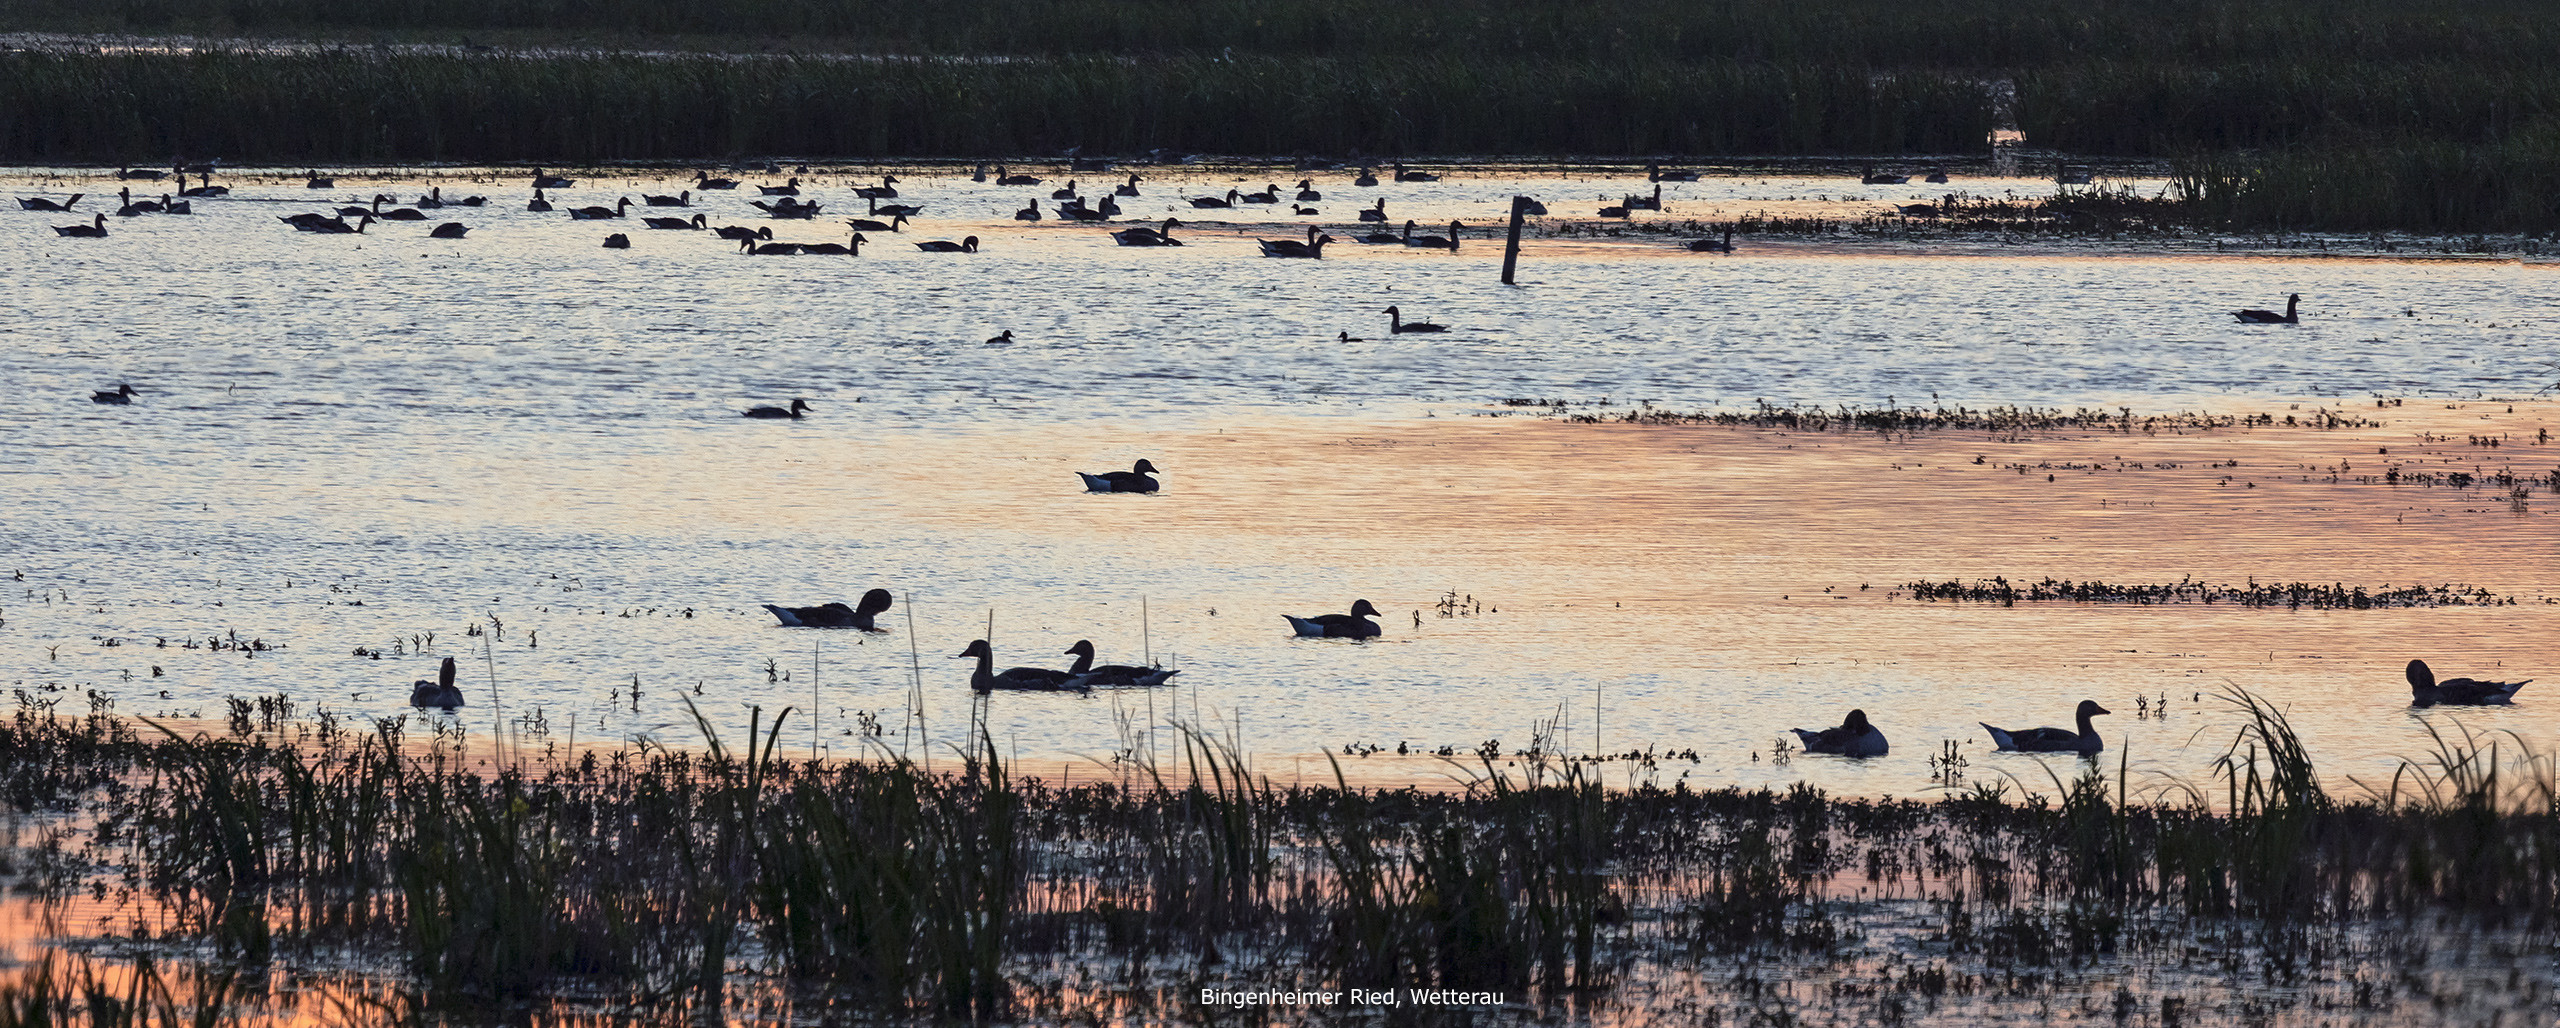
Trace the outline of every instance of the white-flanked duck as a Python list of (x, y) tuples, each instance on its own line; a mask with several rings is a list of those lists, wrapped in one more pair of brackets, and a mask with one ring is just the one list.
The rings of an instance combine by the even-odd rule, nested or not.
[(1171, 231), (1182, 224), (1178, 219), (1168, 218), (1157, 228), (1139, 226), (1110, 233), (1116, 242), (1120, 246), (1180, 246), (1185, 244), (1171, 236)]
[(1988, 731), (1999, 750), (2026, 752), (2075, 752), (2085, 756), (2097, 754), (2102, 748), (2102, 738), (2091, 725), (2092, 717), (2111, 713), (2094, 701), (2082, 700), (2076, 709), (2078, 732), (2062, 728), (2046, 727), (2013, 732), (1978, 722)]
[(1312, 187), (1312, 179), (1302, 179), (1298, 186), (1298, 191), (1293, 198), (1299, 201), (1311, 202), (1320, 201), (1322, 197), (1321, 193)]
[(2508, 705), (2516, 692), (2531, 679), (2514, 682), (2491, 682), (2465, 678), (2456, 678), (2438, 681), (2424, 660), (2411, 660), (2404, 672), (2413, 692), (2412, 706), (2422, 708), (2438, 705)]
[(2296, 293), (2289, 296), (2287, 308), (2282, 315), (2264, 309), (2249, 309), (2232, 312), (2234, 317), (2241, 323), (2262, 324), (2299, 324), (2298, 307), (2300, 295)]
[(662, 230), (699, 230), (707, 228), (707, 216), (702, 214), (696, 214), (690, 219), (671, 217), (643, 217), (643, 223), (647, 228)]
[(794, 398), (787, 408), (769, 405), (752, 407), (743, 412), (741, 416), (749, 418), (770, 419), (798, 419), (811, 409), (804, 399)]
[(1090, 640), (1079, 640), (1064, 652), (1078, 657), (1068, 671), (1079, 687), (1148, 687), (1163, 684), (1180, 670), (1124, 665), (1095, 665), (1096, 652)]
[(868, 632), (884, 632), (875, 623), (876, 616), (892, 607), (892, 595), (888, 590), (876, 588), (866, 592), (854, 607), (849, 607), (837, 601), (811, 607), (787, 607), (771, 604), (761, 605), (777, 617), (783, 627), (836, 628), (850, 628)]
[(1862, 709), (1852, 709), (1846, 716), (1842, 725), (1817, 731), (1790, 729), (1801, 741), (1803, 752), (1810, 754), (1830, 754), (1854, 757), (1873, 757), (1887, 755), (1888, 742), (1883, 734), (1869, 722)]
[(920, 251), (934, 253), (977, 253), (979, 244), (978, 237), (971, 235), (956, 243), (944, 240), (927, 241), (915, 244)]
[(442, 660), (436, 683), (420, 680), (414, 682), (410, 703), (414, 707), (436, 707), (450, 711), (465, 705), (463, 693), (456, 683), (457, 667), (455, 658), (447, 657)]
[(115, 391), (93, 391), (91, 398), (94, 403), (117, 405), (129, 405), (132, 397), (139, 394), (128, 384), (120, 384)]
[(1105, 492), (1154, 493), (1161, 487), (1158, 480), (1149, 476), (1161, 473), (1148, 459), (1138, 459), (1130, 471), (1116, 471), (1097, 474), (1077, 472), (1089, 492)]
[(1361, 639), (1380, 636), (1381, 630), (1377, 623), (1369, 619), (1380, 616), (1378, 610), (1366, 599), (1356, 600), (1348, 613), (1319, 615), (1311, 618), (1283, 615), (1300, 637), (1308, 637)]
[(1292, 240), (1257, 240), (1265, 257), (1282, 258), (1321, 259), (1323, 246), (1335, 240), (1330, 235), (1324, 234), (1311, 224), (1308, 228), (1308, 240), (1303, 243)]
[(976, 692), (989, 692), (997, 689), (1039, 691), (1089, 691), (1089, 686), (1078, 685), (1073, 676), (1062, 670), (1031, 667), (1014, 667), (998, 673), (993, 670), (992, 651), (986, 640), (974, 640), (957, 658), (976, 657), (978, 662), (972, 674), (971, 685)]
[(108, 234), (106, 227), (106, 213), (95, 213), (93, 225), (54, 226), (54, 230), (60, 237), (89, 238), (105, 238)]
[(612, 207), (600, 206), (592, 206), (571, 209), (568, 213), (572, 220), (597, 220), (622, 218), (632, 202), (627, 196), (619, 199), (617, 205)]
[(1391, 316), (1391, 334), (1426, 333), (1438, 333), (1447, 331), (1447, 326), (1424, 322), (1407, 323), (1401, 320), (1400, 306), (1391, 306), (1383, 311)]

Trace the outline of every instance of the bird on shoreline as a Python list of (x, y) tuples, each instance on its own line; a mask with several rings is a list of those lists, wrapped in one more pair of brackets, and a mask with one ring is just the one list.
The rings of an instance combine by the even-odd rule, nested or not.
[(1366, 599), (1357, 599), (1348, 613), (1319, 615), (1307, 618), (1290, 615), (1282, 615), (1291, 625), (1297, 636), (1315, 638), (1345, 638), (1360, 639), (1376, 637), (1382, 634), (1380, 626), (1370, 619), (1380, 616), (1379, 611)]
[(854, 607), (849, 607), (838, 601), (811, 607), (787, 607), (771, 604), (761, 605), (777, 617), (782, 627), (849, 628), (867, 632), (884, 632), (875, 623), (876, 616), (890, 609), (893, 599), (889, 590), (876, 588), (866, 592)]
[(2413, 659), (2406, 667), (2405, 674), (2413, 693), (2412, 707), (2424, 708), (2439, 705), (2509, 705), (2514, 694), (2532, 679), (2513, 682), (2491, 682), (2465, 678), (2456, 678), (2439, 681), (2424, 661)]
[(1979, 722), (1990, 734), (1999, 750), (2026, 752), (2075, 752), (2085, 756), (2095, 755), (2104, 747), (2102, 738), (2091, 725), (2092, 717), (2111, 713), (2094, 701), (2082, 700), (2076, 709), (2078, 732), (2062, 728), (2046, 727), (2013, 732)]
[(761, 419), (800, 419), (810, 408), (805, 399), (794, 398), (787, 407), (771, 406), (755, 406), (741, 413), (742, 417)]
[(1064, 652), (1078, 658), (1067, 671), (1079, 687), (1147, 687), (1163, 684), (1180, 670), (1124, 665), (1095, 665), (1096, 651), (1090, 640), (1079, 640)]
[(993, 670), (992, 651), (987, 641), (982, 639), (971, 642), (955, 659), (975, 657), (978, 663), (972, 674), (971, 685), (974, 691), (984, 693), (999, 689), (1031, 691), (1063, 691), (1086, 692), (1091, 687), (1077, 684), (1074, 677), (1065, 671), (1033, 667), (1014, 667), (998, 673)]
[(1803, 752), (1810, 754), (1833, 754), (1854, 757), (1870, 757), (1886, 755), (1890, 746), (1884, 735), (1869, 722), (1862, 709), (1852, 709), (1846, 716), (1842, 725), (1817, 731), (1790, 729), (1801, 741)]
[(2249, 309), (2232, 312), (2234, 317), (2241, 323), (2258, 324), (2299, 324), (2298, 307), (2300, 293), (2290, 294), (2285, 312), (2280, 316), (2271, 311), (2260, 309)]
[(1158, 480), (1149, 476), (1162, 473), (1147, 459), (1138, 459), (1130, 471), (1116, 471), (1097, 474), (1077, 472), (1089, 492), (1134, 493), (1155, 493), (1160, 487)]

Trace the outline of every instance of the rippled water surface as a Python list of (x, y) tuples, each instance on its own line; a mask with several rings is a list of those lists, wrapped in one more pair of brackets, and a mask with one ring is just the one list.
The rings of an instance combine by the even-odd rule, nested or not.
[[(1813, 780), (1850, 792), (1917, 793), (1939, 740), (1961, 740), (1976, 773), (2045, 780), (2034, 758), (1994, 757), (1975, 724), (2061, 725), (2081, 697), (2116, 711), (2099, 726), (2140, 765), (2199, 779), (2230, 734), (2212, 690), (2237, 683), (2287, 703), (2328, 770), (2373, 779), (2429, 744), (2398, 671), (2414, 655), (2451, 674), (2548, 680), (2464, 723), (2555, 743), (2547, 692), (2560, 559), (2549, 494), (2371, 484), (2387, 465), (2552, 474), (2554, 275), (2542, 265), (1978, 247), (1953, 255), (1914, 245), (1744, 241), (1739, 255), (1689, 254), (1660, 239), (1528, 239), (1518, 288), (1496, 282), (1501, 242), (1475, 227), (1456, 253), (1336, 242), (1321, 261), (1261, 259), (1253, 239), (1362, 231), (1347, 215), (1382, 195), (1396, 217), (1487, 226), (1517, 190), (1571, 214), (1637, 188), (1624, 180), (1452, 180), (1366, 190), (1320, 175), (1322, 218), (1196, 211), (1176, 198), (1256, 188), (1279, 174), (1151, 176), (1123, 222), (1183, 215), (1184, 248), (1118, 248), (1098, 228), (1008, 220), (1037, 190), (980, 185), (945, 170), (901, 176), (925, 219), (848, 257), (747, 257), (707, 234), (527, 213), (522, 178), (433, 180), (493, 204), (329, 237), (291, 231), (275, 218), (427, 182), (373, 179), (328, 192), (250, 175), (188, 217), (112, 218), (106, 240), (56, 238), (77, 216), (8, 210), (0, 316), (2, 579), (0, 667), (31, 698), (78, 710), (92, 689), (128, 713), (220, 716), (223, 698), (280, 692), (348, 714), (394, 716), (440, 655), (463, 657), (474, 732), (491, 730), (491, 683), (510, 715), (539, 710), (552, 739), (698, 741), (682, 697), (737, 731), (749, 705), (800, 707), (789, 732), (850, 756), (863, 712), (898, 746), (912, 694), (933, 740), (953, 740), (970, 715), (962, 646), (993, 628), (1002, 663), (1064, 666), (1066, 644), (1090, 637), (1108, 660), (1180, 665), (1180, 690), (994, 697), (990, 730), (1040, 774), (1137, 744), (1147, 723), (1214, 716), (1275, 774), (1329, 774), (1320, 754), (1365, 742), (1390, 752), (1348, 761), (1365, 779), (1434, 779), (1445, 765), (1393, 749), (1526, 745), (1533, 722), (1559, 716), (1566, 749), (1695, 751), (1653, 773), (1711, 783)], [(2357, 415), (2379, 426), (2126, 436), (2083, 432), (1877, 436), (1565, 424), (1494, 404), (1505, 396), (1687, 408), (1897, 402)], [(2347, 611), (1917, 604), (1902, 583), (1993, 576), (2147, 582), (2473, 583), (2520, 602), (2495, 608)], [(1732, 178), (1672, 187), (1669, 220), (1850, 204), (1837, 181)], [(1827, 725), (1863, 706), (1897, 744), (1885, 761), (1772, 760), (1782, 729)], [(889, 635), (783, 630), (758, 605), (847, 601), (876, 586), (900, 596)], [(771, 226), (782, 240), (836, 240), (855, 179), (820, 176), (816, 222), (766, 221), (737, 194), (702, 200), (712, 223)], [(1370, 645), (1291, 639), (1279, 615), (1340, 611), (1361, 597), (1385, 610), (1386, 637)], [(1074, 477), (1147, 458), (1165, 470), (1160, 496), (1085, 495)], [(686, 186), (624, 175), (554, 193), (562, 209)], [(2039, 187), (2016, 181), (1846, 190), (1864, 204)], [(22, 174), (17, 195), (111, 194), (112, 179)], [(2282, 303), (2303, 293), (2303, 325), (2243, 327), (2225, 312)], [(740, 408), (802, 396), (816, 413), (796, 423), (740, 419)], [(1390, 338), (1385, 305), (1453, 331)], [(924, 254), (911, 241), (967, 235), (978, 254)], [(127, 408), (87, 400), (122, 381), (142, 394)], [(2168, 718), (2136, 717), (2136, 695), (2167, 700)], [(472, 226), (464, 241), (425, 238), (447, 219)], [(201, 648), (236, 633), (265, 652)]]

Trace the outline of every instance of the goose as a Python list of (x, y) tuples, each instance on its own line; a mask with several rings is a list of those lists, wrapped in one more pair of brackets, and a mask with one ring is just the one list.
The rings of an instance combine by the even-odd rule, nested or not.
[(541, 189), (536, 188), (532, 199), (528, 204), (526, 209), (531, 212), (544, 213), (550, 212), (554, 209), (552, 204), (545, 198)]
[(2234, 317), (2241, 323), (2260, 324), (2299, 324), (2298, 312), (2299, 294), (2290, 294), (2285, 314), (2279, 315), (2263, 309), (2250, 309), (2232, 312)]
[(1138, 459), (1130, 471), (1116, 471), (1097, 474), (1077, 472), (1088, 492), (1133, 493), (1153, 493), (1159, 491), (1160, 483), (1152, 475), (1161, 473), (1148, 459)]
[(1394, 179), (1398, 182), (1423, 183), (1440, 181), (1440, 176), (1432, 173), (1407, 171), (1402, 162), (1397, 162), (1393, 165), (1395, 170)]
[(294, 226), (297, 230), (327, 234), (361, 234), (366, 226), (372, 224), (376, 220), (369, 214), (361, 216), (357, 222), (351, 225), (343, 217), (329, 218), (320, 218), (310, 221), (294, 221)]
[(1110, 233), (1116, 242), (1120, 246), (1182, 246), (1182, 242), (1171, 237), (1171, 231), (1182, 224), (1178, 219), (1167, 218), (1159, 228), (1140, 226)]
[(1078, 198), (1077, 182), (1071, 179), (1064, 187), (1054, 190), (1051, 195), (1053, 200), (1070, 200)]
[(1322, 199), (1321, 193), (1312, 187), (1312, 179), (1302, 179), (1298, 186), (1298, 191), (1293, 199), (1300, 201), (1314, 202)]
[(358, 217), (374, 213), (378, 210), (378, 205), (369, 206), (359, 205), (346, 205), (335, 208), (335, 214), (344, 217)]
[(101, 212), (95, 215), (94, 223), (90, 225), (56, 226), (54, 230), (61, 237), (92, 238), (105, 238), (108, 234), (105, 224), (107, 215)]
[(882, 216), (914, 218), (921, 215), (923, 208), (919, 205), (905, 205), (897, 204), (883, 205), (872, 199), (869, 203), (867, 213), (875, 217)]
[(1626, 196), (1622, 205), (1629, 210), (1649, 210), (1658, 212), (1662, 210), (1661, 187), (1657, 182), (1650, 197), (1638, 196)]
[(2083, 699), (2076, 709), (2079, 731), (2049, 727), (2012, 732), (1978, 722), (1988, 731), (1999, 750), (2027, 752), (2076, 752), (2085, 756), (2094, 755), (2102, 750), (2102, 738), (2091, 725), (2092, 717), (2111, 713), (2093, 701)]
[(1385, 199), (1379, 196), (1372, 208), (1362, 210), (1358, 212), (1358, 220), (1362, 222), (1374, 222), (1383, 223), (1388, 219), (1384, 209)]
[(984, 345), (989, 346), (1011, 346), (1015, 341), (1011, 329), (1005, 329), (996, 336), (986, 339)]
[(1100, 209), (1086, 207), (1079, 205), (1063, 205), (1059, 208), (1058, 217), (1063, 220), (1092, 223), (1107, 220), (1111, 212)]
[(978, 237), (971, 235), (957, 243), (941, 240), (923, 242), (915, 244), (920, 251), (936, 253), (976, 253), (978, 249)]
[(760, 194), (766, 196), (774, 196), (795, 197), (801, 194), (798, 185), (800, 180), (796, 177), (792, 177), (782, 186), (758, 186)]
[(798, 255), (803, 251), (800, 244), (788, 242), (757, 243), (753, 240), (740, 240), (740, 252), (753, 255), (782, 256)]
[(429, 233), (432, 238), (459, 239), (464, 238), (468, 229), (463, 223), (457, 222), (441, 223)]
[(1118, 216), (1122, 213), (1115, 196), (1105, 195), (1097, 209), (1104, 218)]
[(1042, 179), (1028, 175), (1015, 175), (1007, 174), (1005, 167), (999, 165), (998, 170), (998, 177), (995, 184), (1009, 186), (1029, 186), (1041, 184)]
[(1665, 170), (1656, 162), (1647, 164), (1648, 180), (1652, 182), (1683, 182), (1698, 181), (1699, 172), (1688, 170)]
[(1281, 199), (1277, 185), (1266, 185), (1265, 190), (1257, 193), (1242, 195), (1241, 202), (1247, 204), (1276, 204)]
[(876, 220), (864, 219), (851, 219), (844, 223), (858, 231), (881, 231), (896, 232), (900, 231), (900, 226), (908, 220), (906, 215), (895, 215), (890, 222), (884, 223)]
[(1163, 684), (1180, 670), (1124, 665), (1095, 665), (1096, 652), (1090, 640), (1079, 640), (1064, 652), (1078, 658), (1067, 672), (1082, 687), (1147, 687)]
[(1380, 616), (1378, 610), (1366, 599), (1358, 599), (1346, 614), (1326, 614), (1308, 618), (1284, 615), (1299, 637), (1344, 638), (1359, 639), (1377, 637), (1382, 633), (1376, 622), (1367, 619)]
[(674, 196), (655, 195), (643, 194), (643, 201), (646, 206), (659, 207), (690, 207), (690, 190), (684, 190)]
[(1189, 199), (1191, 207), (1205, 209), (1218, 209), (1233, 208), (1241, 194), (1232, 188), (1225, 198), (1207, 197)]
[(442, 660), (436, 683), (420, 680), (414, 682), (410, 703), (414, 707), (437, 707), (449, 711), (466, 705), (462, 690), (456, 685), (457, 667), (455, 658), (447, 657)]
[(227, 196), (230, 192), (229, 187), (210, 184), (209, 173), (199, 173), (199, 180), (204, 184), (191, 188), (185, 187), (186, 176), (182, 173), (178, 177), (179, 190), (178, 195), (191, 198)]
[(884, 175), (882, 185), (877, 187), (861, 187), (854, 191), (856, 196), (868, 199), (888, 199), (895, 198), (899, 195), (893, 184), (900, 180), (895, 175)]
[(753, 239), (771, 240), (772, 234), (770, 227), (751, 228), (732, 225), (719, 228), (713, 231), (721, 238), (735, 241)]
[[(313, 226), (323, 225), (335, 221), (343, 221), (343, 213), (337, 218), (315, 213), (304, 213), (286, 217), (279, 217), (280, 221), (293, 226), (298, 230), (309, 231), (323, 231)], [(360, 216), (369, 216), (369, 212), (361, 208), (353, 208), (360, 212)]]
[(2532, 679), (2514, 682), (2492, 682), (2461, 678), (2438, 681), (2424, 660), (2412, 660), (2406, 667), (2405, 674), (2413, 693), (2412, 706), (2422, 708), (2438, 705), (2508, 705), (2516, 692)]
[(597, 220), (622, 218), (631, 202), (628, 197), (621, 197), (616, 206), (611, 207), (599, 206), (592, 206), (570, 209), (569, 216), (574, 220)]
[(93, 391), (91, 398), (94, 404), (129, 405), (132, 397), (139, 394), (128, 384), (120, 384), (115, 391)]
[(153, 169), (133, 169), (121, 166), (116, 174), (119, 179), (157, 181), (165, 177), (168, 173)]
[(1853, 709), (1846, 716), (1842, 725), (1818, 731), (1790, 729), (1800, 739), (1803, 752), (1810, 754), (1833, 754), (1854, 757), (1873, 757), (1887, 755), (1888, 742), (1884, 735), (1869, 722), (1863, 710)]
[(1376, 187), (1380, 182), (1374, 174), (1374, 168), (1369, 166), (1363, 166), (1354, 181), (1355, 187)]
[(794, 398), (787, 407), (767, 406), (752, 407), (742, 412), (742, 417), (761, 419), (800, 419), (810, 408), (805, 399)]
[(1312, 216), (1321, 214), (1319, 209), (1297, 204), (1292, 204), (1292, 212), (1294, 216)]
[(1949, 182), (1949, 176), (1943, 167), (1932, 167), (1924, 178), (1924, 182), (1934, 184), (1943, 184)]
[(1724, 231), (1722, 242), (1712, 239), (1695, 240), (1686, 244), (1686, 248), (1693, 252), (1713, 252), (1730, 253), (1734, 252), (1732, 238), (1734, 229), (1728, 225)]
[(1043, 691), (1066, 691), (1087, 692), (1090, 687), (1075, 683), (1075, 677), (1064, 671), (1032, 667), (1014, 667), (997, 674), (993, 669), (992, 651), (986, 640), (973, 640), (956, 658), (976, 657), (978, 662), (971, 679), (972, 690), (983, 693), (997, 689)]
[(697, 230), (707, 228), (707, 217), (702, 214), (697, 214), (690, 219), (667, 217), (645, 217), (641, 220), (647, 228), (666, 230)]
[(1873, 166), (1869, 166), (1864, 172), (1861, 177), (1862, 184), (1873, 185), (1897, 185), (1907, 183), (1909, 176), (1880, 173), (1875, 170)]
[(1126, 182), (1114, 188), (1114, 195), (1121, 196), (1135, 197), (1140, 195), (1138, 184), (1140, 177), (1137, 173), (1131, 173)]
[(1308, 226), (1309, 240), (1303, 243), (1291, 240), (1258, 240), (1263, 257), (1321, 259), (1323, 245), (1333, 241), (1333, 237), (1320, 233), (1315, 226)]
[(378, 214), (379, 220), (388, 221), (420, 221), (427, 220), (428, 216), (421, 211), (414, 208), (401, 208)]
[(85, 194), (74, 193), (66, 200), (57, 202), (46, 198), (18, 198), (22, 211), (59, 212), (68, 212)]
[(602, 244), (602, 248), (615, 249), (628, 249), (631, 245), (629, 237), (622, 233), (612, 233), (607, 236)]
[(751, 205), (766, 211), (770, 217), (777, 219), (811, 219), (821, 212), (823, 205), (815, 202), (803, 203), (787, 196), (779, 201), (769, 204), (763, 201), (750, 201)]
[(120, 205), (116, 212), (116, 216), (126, 218), (163, 212), (162, 203), (147, 198), (139, 203), (132, 202), (129, 189), (122, 189), (119, 194)]
[(857, 230), (851, 234), (847, 244), (837, 244), (832, 242), (802, 245), (800, 252), (811, 255), (828, 255), (859, 256), (859, 247), (869, 240)]
[(481, 207), (487, 203), (487, 197), (475, 195), (448, 202), (454, 205), (468, 207)]
[(1438, 333), (1447, 331), (1447, 326), (1424, 322), (1406, 323), (1401, 320), (1401, 314), (1399, 306), (1391, 306), (1383, 311), (1391, 315), (1391, 334), (1426, 333)]
[(714, 179), (708, 176), (707, 172), (697, 171), (696, 189), (706, 191), (723, 191), (736, 189), (739, 184), (735, 179), (721, 178)]
[(1364, 244), (1379, 245), (1401, 245), (1405, 238), (1397, 233), (1380, 230), (1357, 237), (1357, 241)]
[(569, 188), (574, 185), (574, 180), (548, 175), (539, 167), (533, 169), (532, 178), (532, 186), (538, 190), (549, 188)]
[(1016, 221), (1036, 222), (1042, 220), (1042, 214), (1038, 204), (1035, 200), (1016, 212), (1012, 215)]
[(439, 209), (445, 206), (445, 202), (441, 200), (440, 187), (431, 187), (430, 193), (420, 198), (413, 206), (422, 209)]
[(161, 202), (163, 213), (175, 215), (192, 215), (192, 206), (190, 201), (172, 199), (169, 194), (164, 193)]
[(851, 628), (867, 632), (886, 632), (875, 624), (875, 616), (890, 609), (893, 602), (892, 594), (886, 589), (875, 588), (866, 592), (854, 607), (848, 607), (838, 601), (810, 607), (788, 607), (772, 604), (761, 605), (777, 617), (782, 627), (836, 628)]
[(1416, 223), (1408, 219), (1405, 226), (1404, 245), (1415, 248), (1444, 248), (1455, 252), (1458, 248), (1459, 222), (1453, 221), (1450, 227), (1450, 235), (1446, 237), (1431, 235), (1416, 237), (1411, 234)]

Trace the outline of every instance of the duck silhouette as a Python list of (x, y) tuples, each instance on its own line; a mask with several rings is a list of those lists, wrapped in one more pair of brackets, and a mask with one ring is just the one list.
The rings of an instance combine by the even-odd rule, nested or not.
[(1097, 474), (1078, 472), (1089, 492), (1107, 492), (1152, 493), (1159, 490), (1159, 482), (1150, 475), (1161, 473), (1148, 459), (1138, 459), (1130, 471), (1116, 471)]
[(1083, 687), (1141, 687), (1161, 685), (1180, 670), (1124, 665), (1095, 665), (1096, 651), (1090, 640), (1079, 640), (1064, 652), (1078, 658), (1067, 672)]
[(410, 704), (415, 707), (437, 707), (449, 711), (466, 705), (463, 693), (456, 684), (457, 666), (454, 657), (445, 657), (441, 664), (437, 681), (432, 683), (422, 680), (414, 681)]
[(1981, 723), (1991, 736), (1999, 750), (2027, 752), (2076, 752), (2085, 756), (2097, 754), (2102, 748), (2102, 738), (2091, 725), (2092, 717), (2111, 713), (2093, 701), (2082, 700), (2076, 709), (2078, 731), (2060, 728), (2046, 727), (2013, 732)]
[(1853, 708), (1846, 716), (1842, 725), (1817, 731), (1790, 729), (1801, 741), (1803, 752), (1810, 754), (1832, 754), (1855, 757), (1886, 756), (1889, 747), (1885, 736), (1869, 722), (1863, 710)]
[(1380, 616), (1378, 610), (1366, 599), (1358, 599), (1346, 614), (1327, 614), (1306, 618), (1283, 614), (1298, 636), (1307, 637), (1363, 639), (1380, 636), (1382, 629), (1371, 619)]
[(2439, 681), (2424, 661), (2413, 659), (2406, 667), (2405, 674), (2413, 693), (2412, 707), (2424, 708), (2439, 705), (2509, 705), (2514, 694), (2532, 679), (2513, 682), (2490, 682), (2464, 678), (2456, 678)]
[(991, 648), (986, 640), (974, 640), (956, 658), (976, 657), (977, 665), (972, 674), (971, 685), (974, 691), (985, 693), (999, 689), (1025, 691), (1063, 691), (1086, 692), (1090, 687), (1077, 684), (1074, 676), (1062, 670), (1031, 667), (1014, 667), (997, 674), (993, 669)]
[(882, 632), (875, 622), (877, 615), (890, 609), (893, 601), (891, 593), (885, 589), (875, 588), (866, 592), (854, 607), (849, 607), (837, 601), (811, 607), (791, 607), (769, 604), (761, 605), (777, 617), (783, 627), (836, 628), (850, 628), (868, 632)]

